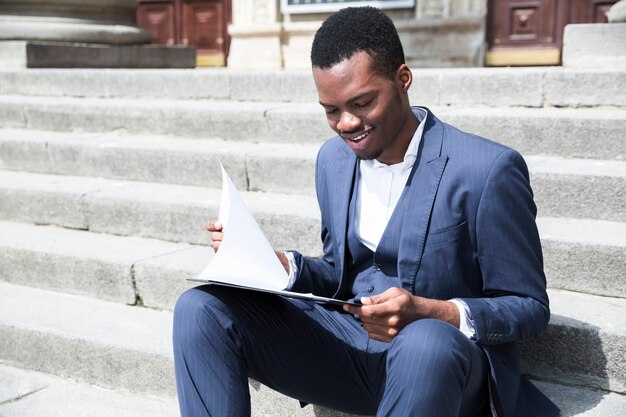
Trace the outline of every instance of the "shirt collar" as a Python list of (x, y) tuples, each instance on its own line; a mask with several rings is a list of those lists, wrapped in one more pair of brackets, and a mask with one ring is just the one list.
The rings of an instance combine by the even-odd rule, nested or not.
[[(424, 125), (423, 121), (427, 118), (428, 112), (425, 108), (415, 107), (412, 110), (419, 122), (420, 122), (410, 142), (404, 157), (403, 162), (391, 165), (392, 166), (402, 165), (402, 170), (411, 169), (413, 166), (417, 158), (418, 149), (423, 135)], [(374, 169), (379, 168), (385, 168), (391, 166), (380, 162), (375, 159), (373, 160), (362, 160), (361, 164), (365, 163)]]

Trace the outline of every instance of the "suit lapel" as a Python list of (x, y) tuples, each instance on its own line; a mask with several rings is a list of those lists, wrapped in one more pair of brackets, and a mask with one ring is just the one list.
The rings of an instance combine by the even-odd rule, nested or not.
[(448, 159), (446, 155), (441, 155), (444, 131), (442, 123), (428, 110), (428, 115), (416, 161), (411, 174), (407, 182), (407, 187), (402, 206), (402, 215), (403, 219), (400, 237), (398, 257), (398, 269), (399, 275), (408, 286), (407, 289), (414, 292), (416, 276), (420, 266), (435, 197)]
[(334, 212), (330, 213), (333, 220), (332, 229), (335, 242), (336, 251), (334, 257), (337, 264), (335, 270), (337, 271), (340, 284), (338, 292), (342, 291), (345, 262), (346, 248), (346, 240), (349, 205), (352, 193), (357, 159), (355, 154), (346, 147), (341, 147), (341, 151), (337, 153), (334, 187), (331, 187), (332, 191), (330, 196), (331, 202), (330, 206)]

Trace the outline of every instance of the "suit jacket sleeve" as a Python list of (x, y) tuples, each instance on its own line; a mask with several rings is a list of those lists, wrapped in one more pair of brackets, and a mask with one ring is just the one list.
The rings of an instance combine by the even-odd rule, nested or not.
[(326, 214), (329, 210), (328, 205), (329, 182), (327, 176), (326, 166), (329, 162), (330, 157), (335, 152), (332, 146), (325, 144), (318, 154), (316, 164), (316, 187), (317, 197), (321, 212), (321, 237), (323, 244), (323, 255), (320, 259), (304, 256), (297, 251), (293, 251), (295, 261), (298, 266), (298, 274), (291, 289), (296, 292), (311, 293), (321, 296), (331, 297), (336, 296), (340, 278), (340, 272), (336, 269), (335, 258), (337, 250), (326, 221), (330, 221)]
[(541, 247), (535, 220), (536, 210), (529, 182), (527, 167), (522, 157), (515, 151), (509, 149), (498, 155), (488, 175), (478, 205), (476, 220), (476, 248), (483, 281), (483, 298), (463, 298), (469, 307), (474, 318), (477, 341), (484, 344), (505, 343), (534, 337), (544, 329), (549, 319), (549, 310)]

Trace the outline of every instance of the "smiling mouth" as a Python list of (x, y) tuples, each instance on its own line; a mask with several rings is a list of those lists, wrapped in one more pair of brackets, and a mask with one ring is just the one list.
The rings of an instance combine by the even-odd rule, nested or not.
[(366, 138), (371, 133), (372, 129), (369, 129), (353, 137), (349, 135), (342, 134), (341, 136), (346, 140), (353, 142), (358, 142)]

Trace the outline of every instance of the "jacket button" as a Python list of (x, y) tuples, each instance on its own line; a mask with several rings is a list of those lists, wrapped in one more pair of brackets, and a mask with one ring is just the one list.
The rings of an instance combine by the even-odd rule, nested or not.
[(382, 271), (383, 268), (381, 264), (375, 264), (374, 267), (376, 271)]
[(372, 293), (374, 291), (375, 287), (373, 286), (369, 286), (368, 290), (366, 290), (370, 293)]

